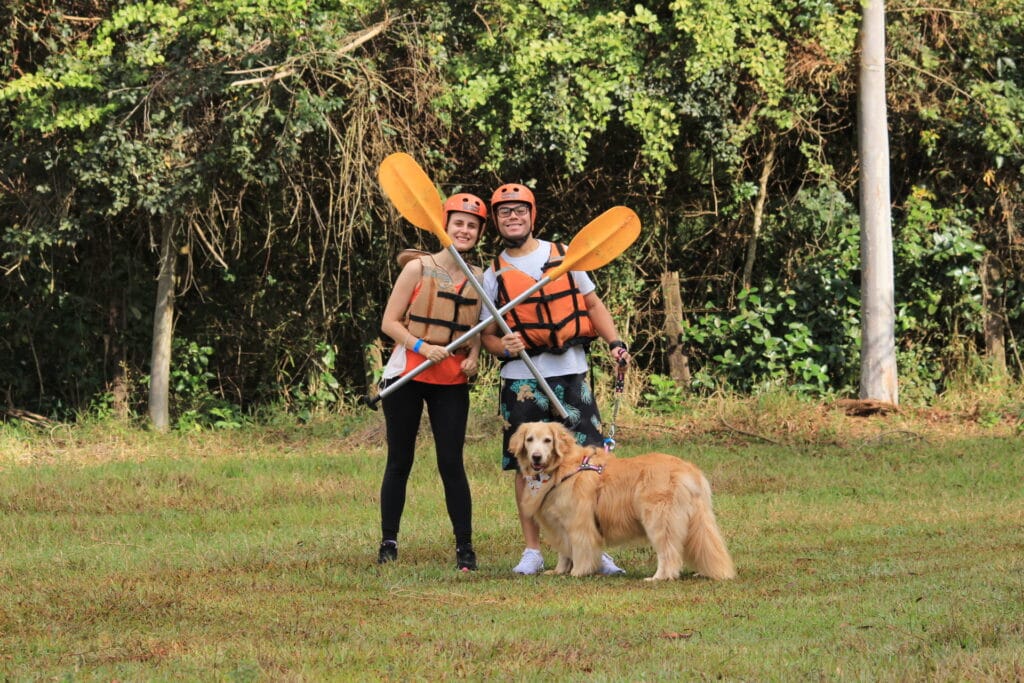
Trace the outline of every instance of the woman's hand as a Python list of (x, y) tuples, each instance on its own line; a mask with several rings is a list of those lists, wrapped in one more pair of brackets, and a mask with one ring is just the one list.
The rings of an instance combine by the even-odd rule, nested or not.
[(421, 355), (422, 355), (435, 364), (442, 361), (451, 355), (449, 351), (447, 351), (445, 347), (437, 345), (429, 344), (425, 343), (420, 350)]

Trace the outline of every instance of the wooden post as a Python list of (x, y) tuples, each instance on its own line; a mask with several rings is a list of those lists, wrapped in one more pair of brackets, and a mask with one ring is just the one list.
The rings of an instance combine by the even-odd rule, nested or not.
[(986, 253), (981, 265), (982, 301), (986, 358), (990, 368), (996, 375), (1003, 376), (1007, 374), (1007, 369), (1005, 343), (1005, 328), (1003, 315), (997, 297), (993, 296), (993, 291), (997, 289), (1002, 279), (1002, 270), (997, 258), (990, 253)]
[(681, 343), (683, 310), (678, 272), (665, 272), (662, 276), (662, 291), (665, 315), (664, 322), (664, 335), (666, 342), (666, 351), (670, 377), (684, 388), (689, 386), (691, 379), (688, 361), (688, 356), (684, 353)]

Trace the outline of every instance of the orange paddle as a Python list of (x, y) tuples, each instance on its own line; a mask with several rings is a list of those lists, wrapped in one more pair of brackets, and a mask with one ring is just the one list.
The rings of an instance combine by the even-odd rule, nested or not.
[[(452, 244), (443, 224), (443, 202), (433, 183), (412, 157), (404, 153), (393, 153), (382, 162), (378, 174), (382, 189), (403, 216), (412, 224), (435, 234), (453, 257), (476, 290), (491, 317), (482, 321), (445, 347), (449, 352), (459, 347), (495, 320), (505, 335), (511, 332), (503, 314), (542, 287), (570, 270), (588, 270), (605, 265), (623, 252), (639, 235), (640, 221), (634, 212), (626, 207), (618, 206), (608, 210), (585, 226), (570, 243), (561, 263), (547, 272), (544, 278), (498, 310)], [(562, 419), (567, 413), (527, 353), (523, 351), (519, 354)], [(381, 399), (431, 365), (428, 361), (386, 388), (373, 399), (365, 398), (363, 402), (372, 407)]]

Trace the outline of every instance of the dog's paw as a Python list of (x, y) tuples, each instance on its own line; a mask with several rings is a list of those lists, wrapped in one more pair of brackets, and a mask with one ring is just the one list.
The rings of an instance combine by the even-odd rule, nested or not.
[(572, 572), (571, 571), (571, 576), (579, 578), (582, 577), (593, 576), (598, 574), (597, 570), (586, 571), (582, 570), (578, 570), (574, 568)]

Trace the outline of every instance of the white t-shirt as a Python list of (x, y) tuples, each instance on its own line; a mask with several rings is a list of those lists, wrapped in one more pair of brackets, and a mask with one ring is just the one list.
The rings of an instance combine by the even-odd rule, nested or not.
[[(580, 374), (586, 372), (588, 368), (585, 349), (581, 346), (572, 346), (562, 354), (542, 353), (531, 357), (536, 367), (544, 377), (551, 377)], [(543, 267), (549, 260), (551, 252), (551, 242), (538, 239), (539, 247), (524, 256), (512, 257), (505, 253), (501, 254), (509, 265), (538, 281), (544, 277)], [(511, 360), (502, 366), (501, 377), (507, 379), (529, 379), (534, 377), (522, 360)], [(582, 295), (588, 294), (596, 289), (595, 284), (585, 271), (571, 271), (577, 287)], [(484, 271), (483, 280), (484, 289), (491, 301), (496, 301), (498, 292), (497, 278), (492, 268), (488, 268)], [(489, 318), (490, 314), (486, 307), (481, 307), (481, 320)]]

